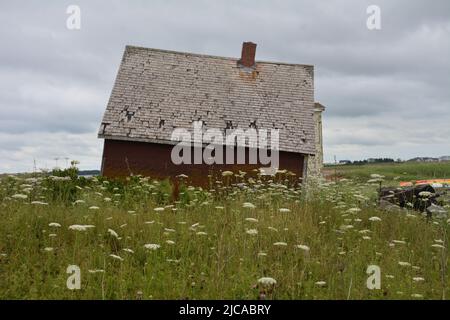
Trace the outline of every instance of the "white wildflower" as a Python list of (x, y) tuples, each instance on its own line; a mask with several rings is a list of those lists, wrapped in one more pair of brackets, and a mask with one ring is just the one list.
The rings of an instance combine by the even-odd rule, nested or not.
[(114, 254), (112, 254), (108, 255), (114, 259), (121, 261), (125, 260), (123, 258), (119, 256)]
[(36, 205), (40, 205), (47, 206), (48, 204), (48, 203), (40, 201), (32, 201), (31, 204)]
[(51, 222), (50, 224), (49, 222), (49, 227), (61, 227), (61, 224), (55, 222)]
[(102, 269), (89, 269), (88, 272), (93, 274), (98, 273), (102, 273), (106, 272)]
[(414, 282), (421, 282), (426, 280), (422, 277), (414, 277), (412, 278)]
[(110, 235), (116, 238), (119, 238), (118, 234), (113, 229), (109, 229), (107, 230)]
[(23, 194), (15, 194), (11, 196), (12, 198), (17, 199), (27, 199), (28, 197), (27, 195)]
[(244, 202), (243, 204), (243, 208), (246, 208), (253, 209), (257, 207), (253, 204), (248, 202)]
[(419, 193), (419, 196), (423, 198), (428, 198), (432, 195), (434, 194), (428, 191), (423, 191)]
[(326, 282), (324, 281), (317, 281), (315, 284), (318, 286), (322, 287), (326, 286)]
[(267, 256), (267, 253), (263, 252), (259, 252), (258, 255), (260, 257)]
[(160, 248), (160, 245), (158, 244), (146, 244), (143, 246), (147, 249), (152, 250), (156, 250)]
[(295, 247), (302, 250), (306, 252), (309, 252), (310, 251), (310, 247), (306, 245), (296, 245)]
[(258, 283), (264, 286), (272, 286), (276, 285), (277, 281), (273, 278), (269, 277), (263, 277), (259, 279), (258, 278)]
[(93, 228), (96, 226), (92, 225), (72, 225), (68, 227), (68, 229), (78, 231), (85, 231), (91, 228)]
[(199, 225), (198, 221), (197, 223), (192, 224), (190, 228), (194, 229), (199, 226)]

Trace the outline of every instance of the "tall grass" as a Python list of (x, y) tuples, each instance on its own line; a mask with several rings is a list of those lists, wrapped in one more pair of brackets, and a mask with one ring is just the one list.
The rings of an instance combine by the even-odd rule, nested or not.
[[(185, 186), (178, 201), (170, 201), (170, 185), (135, 176), (126, 183), (96, 179), (40, 177), (30, 179), (8, 177), (0, 181), (0, 298), (5, 299), (306, 299), (407, 299), (415, 298), (438, 299), (450, 297), (447, 250), (449, 225), (447, 221), (431, 221), (417, 213), (380, 212), (375, 205), (376, 187), (351, 181), (320, 183), (309, 189), (308, 194), (298, 186), (286, 186), (284, 173), (272, 178), (263, 177), (248, 181), (241, 175), (230, 177), (216, 183), (208, 190)], [(381, 290), (369, 290), (366, 285), (368, 265), (378, 265), (381, 269)], [(81, 270), (81, 290), (69, 290), (66, 286), (68, 265), (78, 265)], [(276, 279), (276, 285), (269, 290), (257, 282), (262, 276)], [(69, 225), (95, 225), (86, 231), (69, 230)], [(155, 250), (145, 248), (144, 244), (159, 244), (159, 248)], [(117, 239), (108, 229), (118, 233)], [(57, 222), (61, 227), (48, 225)], [(407, 262), (405, 267), (398, 262)]]

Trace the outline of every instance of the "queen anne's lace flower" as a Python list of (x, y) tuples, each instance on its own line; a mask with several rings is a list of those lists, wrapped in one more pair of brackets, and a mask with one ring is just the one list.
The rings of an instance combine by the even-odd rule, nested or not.
[(257, 207), (253, 204), (248, 202), (244, 202), (243, 204), (243, 208), (255, 209)]
[(114, 259), (121, 261), (125, 260), (123, 258), (119, 256), (114, 254), (112, 254), (108, 255)]
[(308, 252), (310, 251), (310, 247), (306, 245), (296, 245), (297, 248), (302, 250)]
[(54, 222), (50, 223), (49, 222), (49, 227), (61, 227), (61, 224)]
[(277, 281), (273, 278), (269, 277), (263, 277), (259, 279), (258, 278), (258, 283), (264, 286), (272, 286), (276, 285)]
[(147, 249), (152, 250), (156, 250), (160, 248), (160, 245), (158, 244), (146, 244), (143, 246)]
[(112, 229), (109, 229), (107, 230), (110, 235), (116, 238), (117, 238), (119, 237), (117, 233)]
[(91, 228), (93, 228), (96, 226), (92, 225), (72, 225), (68, 227), (68, 229), (78, 231), (86, 231)]

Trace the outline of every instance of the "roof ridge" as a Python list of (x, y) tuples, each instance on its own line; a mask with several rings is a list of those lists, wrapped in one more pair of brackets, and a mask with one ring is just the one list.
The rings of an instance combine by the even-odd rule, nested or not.
[[(151, 51), (157, 52), (177, 54), (193, 56), (226, 60), (237, 61), (241, 58), (220, 56), (208, 54), (196, 53), (181, 51), (163, 49), (146, 47), (141, 46), (129, 45), (125, 45), (125, 53), (129, 49), (135, 49)], [(270, 64), (281, 65), (295, 66), (308, 67), (314, 67), (314, 65), (310, 64), (293, 63), (285, 62), (273, 61), (259, 60), (255, 60), (256, 63)]]

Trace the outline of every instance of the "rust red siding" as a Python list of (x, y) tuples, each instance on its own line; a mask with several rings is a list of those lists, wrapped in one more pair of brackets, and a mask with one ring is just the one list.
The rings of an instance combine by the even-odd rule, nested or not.
[[(189, 182), (195, 185), (207, 185), (209, 181), (208, 175), (216, 175), (226, 170), (237, 172), (238, 170), (249, 172), (262, 166), (255, 164), (223, 164), (205, 165), (186, 164), (176, 165), (171, 162), (171, 155), (172, 145), (153, 143), (137, 142), (105, 139), (104, 146), (102, 168), (102, 175), (113, 178), (120, 177), (129, 176), (130, 174), (147, 176), (159, 179), (175, 177), (180, 174), (185, 174), (189, 176)], [(303, 176), (304, 155), (298, 153), (284, 152), (280, 152), (280, 169), (286, 169), (294, 173), (299, 177)], [(246, 154), (246, 159), (248, 159), (248, 148)]]

